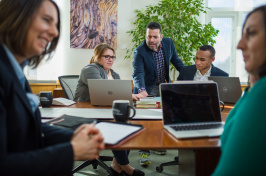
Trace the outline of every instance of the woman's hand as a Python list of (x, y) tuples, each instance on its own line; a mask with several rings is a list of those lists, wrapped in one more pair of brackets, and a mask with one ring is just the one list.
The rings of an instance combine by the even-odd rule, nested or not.
[(99, 157), (99, 153), (104, 147), (104, 140), (102, 135), (98, 129), (93, 125), (83, 125), (77, 129), (74, 133), (70, 142), (72, 146), (74, 154), (74, 160), (91, 160), (95, 159)]

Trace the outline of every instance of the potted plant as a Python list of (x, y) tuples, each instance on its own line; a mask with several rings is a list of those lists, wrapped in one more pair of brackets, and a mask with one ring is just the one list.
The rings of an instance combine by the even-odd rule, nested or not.
[[(217, 42), (213, 39), (217, 35), (219, 31), (214, 28), (211, 23), (205, 24), (201, 24), (196, 18), (202, 13), (207, 13), (204, 6), (204, 0), (161, 0), (157, 5), (153, 6), (146, 6), (146, 9), (142, 10), (136, 10), (136, 19), (133, 23), (135, 28), (127, 32), (132, 36), (133, 47), (131, 49), (127, 49), (125, 59), (131, 59), (133, 50), (142, 43), (145, 38), (146, 29), (146, 25), (150, 22), (155, 21), (160, 23), (163, 30), (162, 35), (173, 39), (178, 55), (185, 65), (191, 65), (195, 55), (195, 51), (201, 46), (207, 44), (212, 45)], [(171, 70), (175, 68), (172, 65)], [(173, 76), (175, 78), (175, 71)]]

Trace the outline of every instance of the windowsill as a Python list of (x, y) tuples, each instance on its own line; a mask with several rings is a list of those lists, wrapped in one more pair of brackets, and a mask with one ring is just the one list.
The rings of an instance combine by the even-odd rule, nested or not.
[(28, 80), (31, 87), (32, 86), (60, 86), (60, 84), (58, 80)]
[(240, 82), (241, 86), (247, 86), (249, 84), (246, 82)]
[(57, 80), (28, 80), (29, 83), (57, 83)]

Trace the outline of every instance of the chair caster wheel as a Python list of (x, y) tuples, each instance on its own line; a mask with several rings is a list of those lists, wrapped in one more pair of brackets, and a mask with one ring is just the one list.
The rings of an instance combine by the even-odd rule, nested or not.
[(177, 163), (179, 160), (178, 156), (174, 158)]
[(157, 172), (160, 173), (163, 171), (163, 167), (157, 166), (156, 169)]

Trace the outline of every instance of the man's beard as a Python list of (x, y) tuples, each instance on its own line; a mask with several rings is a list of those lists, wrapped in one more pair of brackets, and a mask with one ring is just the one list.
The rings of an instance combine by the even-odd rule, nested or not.
[[(148, 47), (152, 50), (156, 51), (158, 48), (160, 44), (159, 42), (159, 44), (151, 43), (147, 43)], [(152, 44), (156, 46), (151, 47), (150, 45)]]

